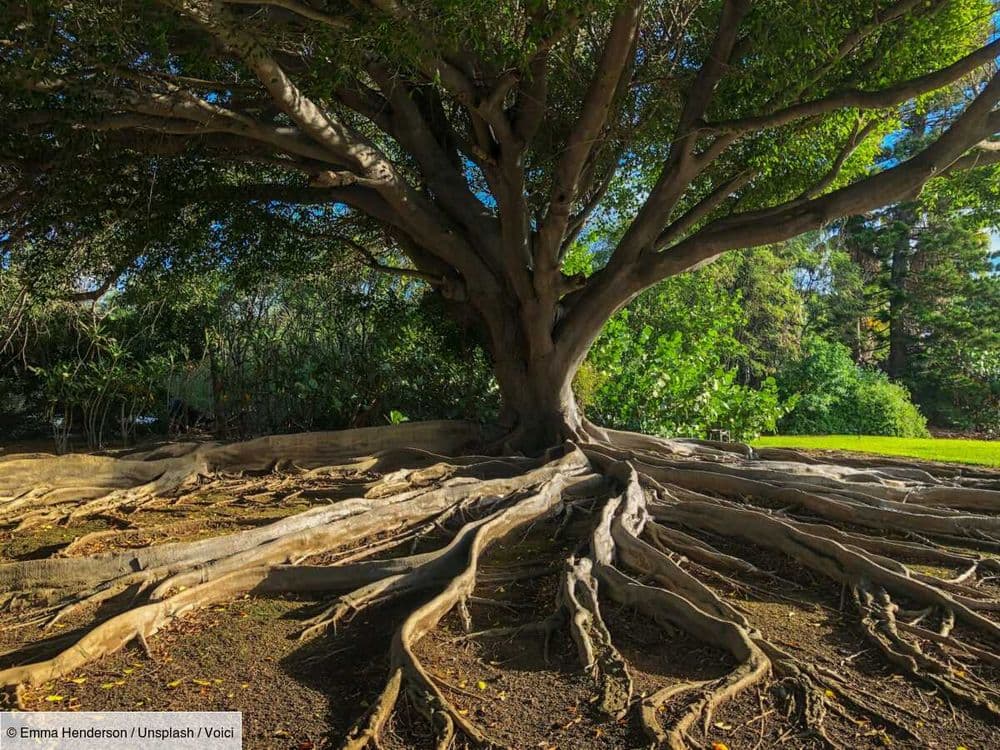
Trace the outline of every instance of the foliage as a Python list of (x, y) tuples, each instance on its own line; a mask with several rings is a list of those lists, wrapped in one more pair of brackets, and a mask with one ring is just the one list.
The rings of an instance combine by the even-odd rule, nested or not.
[(54, 430), (58, 450), (65, 450), (73, 434), (82, 434), (91, 448), (129, 438), (154, 418), (161, 431), (183, 414), (185, 428), (198, 421), (221, 436), (240, 437), (279, 432), (378, 424), (436, 417), (489, 419), (495, 408), (495, 388), (477, 342), (450, 323), (419, 285), (388, 280), (373, 273), (363, 284), (345, 284), (336, 277), (309, 273), (269, 283), (236, 279), (221, 274), (144, 277), (94, 306), (52, 301), (32, 307), (27, 325), (30, 331), (17, 358), (11, 361), (14, 377), (1, 380), (9, 388), (0, 412), (43, 415)]
[(994, 364), (1000, 355), (1000, 278), (984, 227), (983, 210), (957, 209), (937, 191), (938, 204), (906, 204), (848, 221), (837, 236), (818, 246), (813, 256), (803, 261), (803, 289), (806, 296), (810, 327), (814, 333), (848, 345), (856, 362), (881, 368), (908, 387), (913, 397), (934, 424), (954, 429), (1000, 431), (1000, 385)]
[(574, 382), (578, 398), (591, 418), (609, 426), (668, 436), (707, 436), (711, 430), (727, 430), (735, 440), (774, 430), (777, 422), (788, 406), (778, 396), (774, 379), (766, 377), (757, 389), (738, 383), (738, 369), (731, 365), (746, 351), (733, 334), (747, 320), (737, 297), (731, 297), (715, 284), (714, 275), (701, 272), (669, 280), (645, 293), (628, 308), (614, 316), (605, 327)]
[(448, 418), (487, 419), (495, 408), (495, 388), (477, 341), (450, 322), (419, 285), (391, 280), (373, 273), (364, 283), (355, 286), (324, 275), (274, 282), (238, 294), (223, 289), (220, 315), (208, 329), (206, 349), (216, 415), (228, 433), (242, 435), (393, 423), (409, 419)]
[(883, 373), (856, 365), (848, 348), (842, 344), (812, 337), (805, 342), (802, 355), (788, 364), (779, 374), (777, 380), (779, 391), (785, 398), (798, 397), (791, 411), (781, 419), (779, 427), (782, 432), (793, 434), (848, 434), (891, 435), (906, 437), (919, 437), (927, 434), (926, 421), (912, 402), (905, 387), (890, 381)]
[(44, 309), (45, 319), (36, 321), (45, 327), (25, 352), (23, 366), (32, 377), (36, 397), (47, 405), (47, 416), (59, 451), (65, 450), (74, 431), (82, 432), (89, 448), (102, 448), (113, 429), (125, 443), (135, 435), (149, 414), (166, 414), (160, 399), (160, 390), (185, 354), (177, 342), (162, 339), (156, 324), (155, 312), (113, 307), (100, 311), (86, 311), (64, 304), (55, 304)]

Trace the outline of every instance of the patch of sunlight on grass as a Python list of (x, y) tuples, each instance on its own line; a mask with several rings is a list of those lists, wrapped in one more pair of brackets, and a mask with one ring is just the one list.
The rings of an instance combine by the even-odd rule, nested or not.
[(879, 454), (891, 456), (903, 456), (936, 461), (965, 463), (1000, 467), (1000, 441), (934, 438), (905, 438), (880, 436), (832, 435), (780, 435), (761, 437), (751, 443), (758, 447), (778, 447), (823, 450), (833, 450)]

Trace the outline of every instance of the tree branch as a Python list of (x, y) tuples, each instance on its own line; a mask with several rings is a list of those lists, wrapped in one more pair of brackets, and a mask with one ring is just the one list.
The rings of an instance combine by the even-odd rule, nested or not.
[(565, 149), (556, 169), (548, 208), (536, 240), (535, 259), (536, 268), (556, 269), (559, 250), (566, 232), (572, 206), (578, 195), (583, 169), (610, 115), (618, 84), (629, 62), (629, 56), (641, 17), (641, 0), (625, 0), (619, 5), (593, 78), (584, 99), (579, 117), (569, 136)]
[(771, 208), (740, 214), (713, 222), (669, 251), (649, 256), (640, 276), (644, 285), (702, 264), (730, 249), (752, 247), (782, 241), (822, 226), (832, 220), (844, 216), (864, 213), (877, 207), (912, 197), (929, 180), (954, 168), (968, 150), (996, 131), (1000, 121), (1000, 114), (991, 111), (1000, 99), (1000, 74), (995, 74), (986, 87), (938, 140), (907, 161), (828, 194), (805, 201), (797, 200)]
[(313, 20), (335, 29), (347, 29), (351, 27), (349, 19), (338, 16), (332, 16), (296, 0), (222, 0), (228, 4), (255, 5), (277, 7), (307, 19)]
[(357, 252), (368, 266), (375, 270), (385, 274), (403, 277), (410, 277), (420, 279), (433, 286), (440, 286), (445, 282), (442, 277), (414, 269), (386, 265), (378, 261), (374, 254), (362, 244), (351, 238), (343, 236), (326, 236), (330, 239), (345, 243)]
[(746, 170), (720, 185), (683, 215), (662, 231), (653, 247), (658, 251), (665, 247), (682, 235), (706, 217), (729, 197), (741, 189), (752, 180), (755, 174), (752, 170)]
[(905, 81), (877, 91), (864, 91), (856, 89), (838, 92), (824, 98), (794, 105), (769, 114), (727, 121), (707, 123), (705, 127), (719, 132), (742, 133), (778, 127), (798, 119), (810, 117), (846, 108), (873, 109), (882, 109), (891, 107), (945, 86), (995, 59), (1000, 52), (1000, 38), (944, 68), (923, 76)]
[(816, 184), (806, 190), (799, 196), (797, 200), (806, 200), (816, 197), (832, 184), (837, 178), (846, 162), (860, 146), (864, 141), (880, 124), (878, 120), (874, 120), (862, 128), (859, 128), (859, 123), (855, 124), (854, 130), (828, 171)]
[(622, 268), (652, 246), (678, 201), (693, 179), (728, 147), (733, 139), (725, 134), (708, 146), (702, 157), (696, 158), (694, 152), (697, 141), (697, 132), (694, 126), (710, 105), (715, 89), (725, 72), (734, 48), (739, 27), (750, 6), (750, 0), (726, 0), (720, 18), (719, 27), (710, 51), (689, 90), (675, 133), (675, 138), (662, 173), (652, 191), (615, 250), (612, 261), (617, 268)]

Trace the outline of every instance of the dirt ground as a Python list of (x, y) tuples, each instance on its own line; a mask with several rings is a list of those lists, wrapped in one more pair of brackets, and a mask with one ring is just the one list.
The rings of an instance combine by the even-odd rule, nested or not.
[[(51, 710), (234, 710), (243, 712), (245, 748), (334, 748), (379, 693), (386, 677), (388, 647), (393, 631), (420, 598), (403, 599), (364, 612), (329, 634), (300, 643), (301, 622), (325, 605), (318, 600), (245, 597), (179, 618), (149, 642), (149, 653), (133, 646), (59, 680), (25, 690), (21, 698), (25, 708)], [(775, 643), (807, 661), (836, 672), (894, 716), (920, 728), (920, 741), (890, 725), (848, 722), (831, 712), (826, 724), (833, 740), (857, 750), (892, 747), (985, 750), (1000, 748), (1000, 729), (988, 716), (949, 702), (930, 687), (900, 676), (867, 642), (850, 604), (806, 571), (763, 549), (742, 544), (739, 554), (773, 575), (750, 580), (738, 591), (720, 582), (720, 589)], [(564, 628), (548, 635), (529, 629), (515, 636), (483, 639), (467, 638), (460, 618), (453, 614), (419, 644), (418, 655), (447, 698), (510, 747), (558, 750), (648, 747), (634, 714), (614, 722), (598, 713), (592, 680), (581, 671), (576, 650)], [(164, 542), (195, 539), (264, 524), (307, 507), (349, 496), (356, 486), (350, 481), (329, 482), (319, 492), (301, 488), (283, 493), (263, 492), (258, 478), (232, 480), (135, 513), (20, 531), (0, 530), (0, 556), (4, 562), (62, 554), (83, 555)], [(560, 563), (593, 520), (584, 514), (568, 527), (545, 523), (493, 547), (486, 556), (470, 611), (474, 630), (538, 622), (552, 611)], [(632, 666), (637, 699), (669, 684), (722, 677), (733, 666), (728, 656), (610, 603), (602, 604), (614, 641)], [(803, 735), (780, 714), (780, 683), (773, 690), (753, 692), (726, 705), (691, 737), (697, 747), (737, 750), (823, 747), (817, 739)], [(85, 627), (121, 611), (129, 592), (96, 608), (78, 613), (49, 630), (22, 616), (0, 621), (0, 668), (51, 653), (80, 636)], [(382, 745), (389, 750), (434, 747), (433, 732), (422, 717), (405, 707), (397, 713)], [(1000, 687), (999, 669), (970, 660), (968, 669), (994, 689)], [(335, 551), (311, 562), (334, 562), (342, 552)], [(423, 538), (421, 548), (431, 549), (443, 539)], [(725, 552), (727, 541), (712, 537), (711, 542)]]

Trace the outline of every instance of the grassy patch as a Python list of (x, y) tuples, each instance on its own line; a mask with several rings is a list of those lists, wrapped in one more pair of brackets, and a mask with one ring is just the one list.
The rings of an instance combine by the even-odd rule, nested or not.
[(928, 460), (974, 464), (1000, 467), (1000, 441), (993, 441), (962, 439), (906, 438), (875, 436), (833, 435), (814, 436), (810, 435), (788, 435), (784, 436), (766, 436), (753, 441), (753, 445), (761, 447), (781, 447), (805, 449), (849, 451), (895, 456), (905, 456)]

